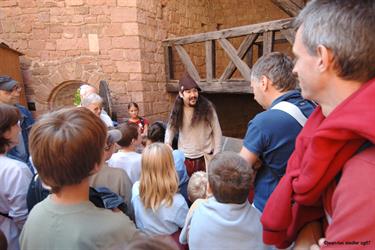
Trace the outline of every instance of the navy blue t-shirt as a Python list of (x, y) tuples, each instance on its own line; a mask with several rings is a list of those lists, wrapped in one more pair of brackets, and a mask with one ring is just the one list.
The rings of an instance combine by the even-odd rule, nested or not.
[(264, 165), (258, 170), (254, 184), (255, 188), (254, 203), (255, 207), (262, 211), (269, 197), (277, 185), (281, 177), (284, 175), (288, 160), (294, 149), (296, 138), (302, 127), (294, 118), (287, 113), (283, 111), (271, 108), (278, 103), (282, 101), (286, 101), (292, 103), (298, 107), (307, 118), (313, 112), (315, 105), (310, 101), (303, 99), (299, 91), (292, 90), (274, 100), (269, 110), (267, 110), (258, 114), (249, 122), (247, 131), (243, 143), (244, 147), (259, 157)]

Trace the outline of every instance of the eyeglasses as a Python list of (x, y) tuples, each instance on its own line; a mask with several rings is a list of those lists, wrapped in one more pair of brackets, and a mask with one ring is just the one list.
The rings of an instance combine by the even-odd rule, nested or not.
[(11, 91), (8, 92), (20, 91), (21, 89), (22, 88), (18, 85), (15, 85), (11, 90)]

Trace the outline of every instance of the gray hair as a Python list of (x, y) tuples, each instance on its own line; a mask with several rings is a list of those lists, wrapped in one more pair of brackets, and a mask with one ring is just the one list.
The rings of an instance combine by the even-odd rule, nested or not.
[(79, 93), (81, 98), (82, 99), (92, 93), (96, 93), (97, 91), (95, 87), (91, 85), (86, 84), (82, 84), (84, 85), (81, 85), (79, 89)]
[(103, 100), (99, 95), (95, 93), (92, 93), (82, 99), (81, 104), (81, 106), (86, 107), (91, 104), (96, 103), (98, 103), (103, 104)]
[(333, 51), (335, 67), (339, 77), (348, 80), (352, 80), (367, 81), (375, 76), (375, 39), (374, 35), (375, 19), (375, 1), (371, 0), (342, 0), (338, 1), (326, 0), (311, 0), (300, 13), (294, 22), (295, 28), (302, 27), (302, 40), (310, 55), (317, 55), (317, 46), (322, 45)]
[(273, 52), (263, 56), (257, 60), (252, 69), (251, 80), (257, 82), (260, 80), (261, 76), (265, 76), (272, 81), (274, 87), (278, 90), (282, 92), (290, 90), (295, 89), (297, 85), (297, 79), (293, 72), (294, 63), (291, 58), (284, 54), (280, 52)]

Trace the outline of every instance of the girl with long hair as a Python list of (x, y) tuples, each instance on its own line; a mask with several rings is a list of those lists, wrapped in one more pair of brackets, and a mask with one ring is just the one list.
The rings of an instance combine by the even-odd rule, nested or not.
[(6, 154), (15, 146), (19, 143), (19, 138), (21, 129), (19, 123), (21, 116), (19, 111), (15, 106), (4, 104), (0, 104), (0, 230), (2, 230), (7, 240), (8, 250), (19, 249), (18, 238), (28, 214), (28, 211), (26, 201), (26, 197), (29, 184), (32, 178), (32, 173), (26, 164), (20, 161), (9, 158)]
[(183, 227), (186, 216), (188, 211), (188, 207), (183, 196), (178, 193), (178, 178), (175, 167), (171, 149), (168, 145), (161, 143), (153, 143), (146, 147), (142, 155), (142, 167), (140, 180), (133, 185), (132, 194), (132, 201), (134, 208), (137, 227), (142, 231), (149, 235), (171, 235)]
[(139, 115), (139, 108), (138, 104), (134, 102), (130, 102), (128, 105), (128, 109), (129, 117), (128, 123), (132, 123), (136, 124), (139, 128), (140, 134), (143, 136), (141, 137), (146, 137), (147, 135), (149, 123), (148, 120), (140, 116)]

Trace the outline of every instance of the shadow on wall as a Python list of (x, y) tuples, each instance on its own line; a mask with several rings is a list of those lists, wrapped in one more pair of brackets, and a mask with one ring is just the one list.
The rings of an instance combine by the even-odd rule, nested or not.
[(204, 93), (203, 95), (207, 97), (210, 101), (214, 103), (219, 119), (222, 130), (224, 136), (238, 138), (243, 139), (246, 133), (248, 123), (254, 116), (260, 112), (264, 111), (262, 107), (254, 100), (254, 94), (210, 94)]

